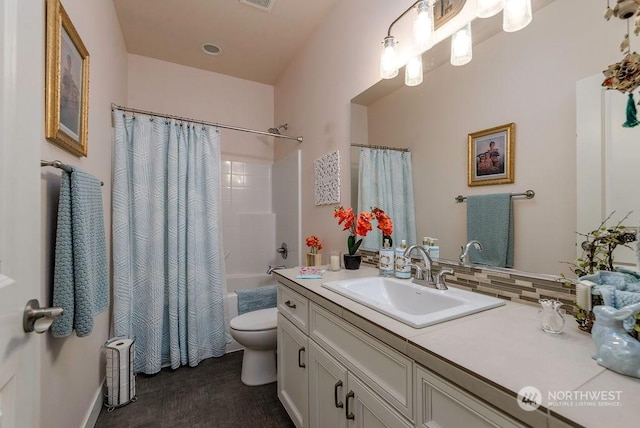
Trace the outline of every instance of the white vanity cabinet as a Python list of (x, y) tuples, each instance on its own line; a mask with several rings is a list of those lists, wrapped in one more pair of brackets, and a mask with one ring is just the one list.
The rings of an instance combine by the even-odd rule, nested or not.
[[(309, 339), (309, 402), (310, 428), (336, 428), (413, 427), (413, 424), (377, 393), (356, 376), (347, 366), (354, 367), (364, 365), (363, 370), (367, 370), (368, 361), (362, 365), (362, 361), (344, 359), (345, 355), (331, 354), (312, 339)], [(338, 322), (337, 318), (312, 304), (310, 311), (312, 335), (322, 335), (324, 344), (330, 343), (331, 349), (342, 345), (336, 335), (337, 331), (327, 331), (324, 324), (320, 326), (317, 317), (328, 317), (333, 322)], [(349, 332), (346, 336), (342, 336), (345, 340), (364, 352), (371, 351), (362, 347), (361, 338), (348, 336), (354, 332)], [(385, 377), (385, 367), (378, 366), (381, 376)], [(403, 366), (410, 372), (411, 364)], [(410, 377), (407, 388), (411, 388)], [(366, 336), (361, 331), (356, 334)], [(341, 363), (337, 358), (343, 360), (345, 364)], [(407, 397), (411, 402), (411, 396)]]
[(350, 374), (354, 375), (376, 394), (408, 420), (413, 420), (413, 361), (404, 355), (359, 329), (327, 310), (312, 302), (309, 308), (309, 335), (311, 339), (344, 366)]
[(279, 312), (278, 316), (277, 339), (277, 383), (278, 397), (294, 423), (299, 428), (307, 428), (309, 424), (308, 389), (308, 337)]
[[(375, 338), (329, 310), (283, 284), (278, 284), (278, 397), (298, 428), (382, 428), (458, 428), (462, 427), (489, 428), (503, 427), (514, 428), (525, 427), (514, 419), (418, 364), (404, 354)], [(338, 311), (342, 310), (327, 303), (326, 307)]]
[(309, 422), (311, 427), (318, 428), (346, 428), (347, 424), (345, 402), (345, 397), (347, 390), (347, 369), (312, 340), (309, 340)]
[(391, 406), (356, 377), (352, 373), (348, 373), (347, 385), (349, 390), (345, 397), (345, 406), (347, 414), (348, 428), (411, 428), (415, 426), (396, 412)]
[(297, 428), (309, 428), (309, 377), (308, 373), (309, 369), (308, 358), (309, 347), (308, 328), (308, 298), (283, 285), (278, 283), (277, 290), (278, 324), (277, 333), (277, 385), (278, 397)]
[(435, 427), (446, 428), (472, 427), (477, 428), (524, 428), (525, 426), (503, 413), (479, 400), (473, 396), (421, 366), (416, 366), (416, 427), (421, 428), (431, 428)]
[(413, 428), (412, 424), (399, 414), (385, 401), (368, 387), (344, 366), (312, 340), (309, 340), (309, 404), (310, 424), (312, 428), (374, 428), (380, 427), (395, 428)]

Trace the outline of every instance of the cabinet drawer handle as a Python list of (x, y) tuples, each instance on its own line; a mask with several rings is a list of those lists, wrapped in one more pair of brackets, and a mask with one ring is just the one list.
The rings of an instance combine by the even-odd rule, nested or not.
[(349, 398), (353, 398), (355, 395), (353, 391), (349, 391), (346, 395), (345, 397), (346, 405), (345, 413), (346, 415), (346, 419), (350, 419), (354, 420), (355, 419), (355, 415), (351, 412), (349, 410)]
[(289, 301), (288, 299), (285, 303), (286, 306), (290, 308), (294, 309), (296, 308), (296, 304), (291, 303), (290, 299)]
[(335, 385), (334, 388), (334, 399), (335, 407), (338, 408), (343, 408), (344, 406), (343, 402), (342, 401), (338, 401), (338, 388), (342, 386), (343, 384), (342, 380), (338, 380)]
[(305, 363), (302, 362), (301, 357), (302, 352), (305, 352), (305, 347), (301, 347), (298, 351), (298, 365), (300, 368), (304, 368), (306, 367)]

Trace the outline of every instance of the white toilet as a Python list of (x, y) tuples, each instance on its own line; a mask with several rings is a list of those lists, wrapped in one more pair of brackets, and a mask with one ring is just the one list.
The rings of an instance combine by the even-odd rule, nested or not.
[(239, 343), (245, 347), (242, 366), (241, 379), (244, 384), (253, 386), (276, 382), (276, 361), (277, 333), (277, 308), (273, 307), (245, 313), (233, 318), (230, 322), (230, 334)]

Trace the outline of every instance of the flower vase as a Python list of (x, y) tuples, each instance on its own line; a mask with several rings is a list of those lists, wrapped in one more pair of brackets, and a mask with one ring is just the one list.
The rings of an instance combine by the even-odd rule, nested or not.
[(357, 255), (345, 254), (343, 256), (344, 265), (345, 269), (350, 270), (355, 270), (359, 269), (361, 262), (361, 255)]
[(320, 266), (322, 263), (322, 258), (320, 253), (307, 253), (306, 256), (307, 262), (307, 266)]

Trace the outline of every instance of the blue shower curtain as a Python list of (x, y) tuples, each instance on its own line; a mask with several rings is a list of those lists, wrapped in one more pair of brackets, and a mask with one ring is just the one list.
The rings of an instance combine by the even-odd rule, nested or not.
[[(408, 245), (416, 244), (416, 232), (414, 198), (411, 163), (411, 153), (394, 150), (363, 148), (360, 151), (358, 187), (358, 211), (369, 211), (376, 206), (384, 210), (391, 218), (393, 222), (393, 232), (392, 237), (394, 246), (398, 247), (402, 240), (406, 240)], [(382, 237), (376, 228), (373, 233), (369, 233), (363, 240), (362, 248), (378, 250), (382, 244)]]
[(116, 335), (135, 338), (136, 355), (134, 367), (135, 372), (155, 373), (165, 366), (196, 365), (203, 359), (224, 354), (226, 345), (224, 296), (225, 290), (220, 207), (220, 134), (216, 128), (143, 115), (125, 116), (123, 111), (115, 110), (113, 115), (115, 126), (115, 150), (113, 192), (114, 327)]

